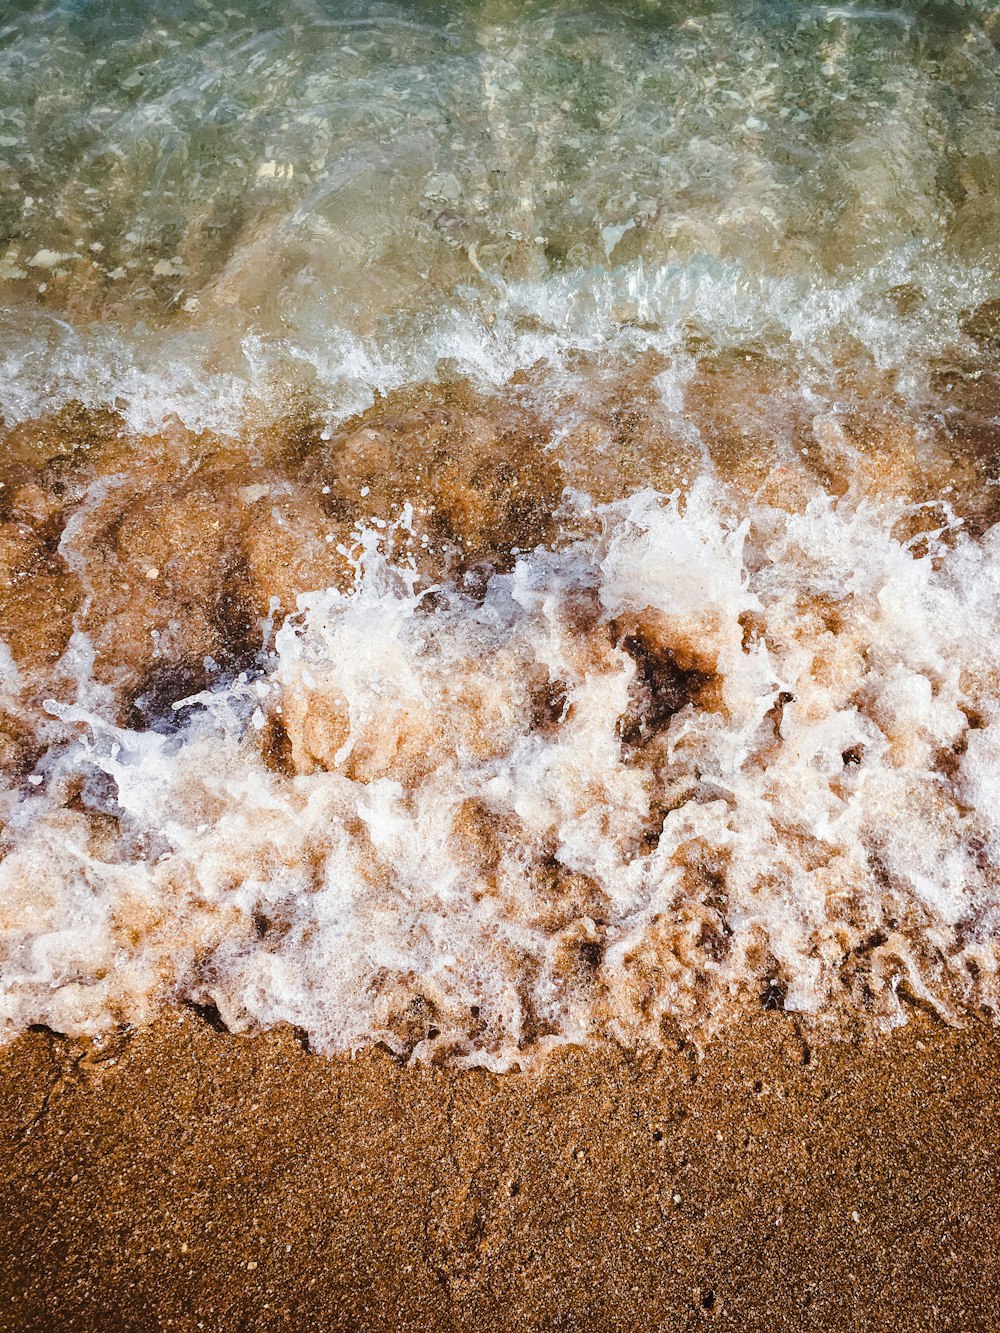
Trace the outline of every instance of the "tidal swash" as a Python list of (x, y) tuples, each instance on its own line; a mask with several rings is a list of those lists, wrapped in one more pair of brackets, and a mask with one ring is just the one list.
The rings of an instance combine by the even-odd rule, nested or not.
[(740, 1004), (792, 1009), (820, 1035), (896, 1025), (917, 1005), (956, 1021), (997, 1020), (1000, 984), (1000, 7), (977, 0), (892, 5), (714, 2), (382, 4), (332, 0), (14, 3), (0, 19), (0, 1016), (7, 1038), (33, 1024), (96, 1038), (181, 1003), (211, 1006), (232, 1031), (291, 1023), (321, 1052), (383, 1042), (400, 1054), (506, 1069), (562, 1042), (707, 1040)]

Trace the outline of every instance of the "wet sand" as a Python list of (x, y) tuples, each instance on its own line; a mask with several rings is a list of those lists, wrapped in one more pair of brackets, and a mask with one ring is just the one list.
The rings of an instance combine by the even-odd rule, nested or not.
[(750, 1013), (698, 1058), (690, 1047), (633, 1055), (611, 1047), (558, 1054), (537, 1072), (502, 1076), (402, 1065), (381, 1051), (333, 1061), (306, 1052), (291, 1031), (241, 1038), (218, 1032), (200, 1015), (184, 1010), (102, 1051), (33, 1031), (0, 1052), (0, 1327), (6, 1330), (482, 1329), (989, 1330), (1000, 1323), (998, 1152), (1000, 1137), (1000, 1037), (987, 1025), (955, 1031), (922, 1014), (887, 1038), (811, 1046), (794, 1018), (779, 1012)]

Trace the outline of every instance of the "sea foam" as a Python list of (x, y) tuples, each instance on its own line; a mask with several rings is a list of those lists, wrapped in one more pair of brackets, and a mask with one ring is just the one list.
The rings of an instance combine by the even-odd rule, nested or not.
[[(722, 484), (703, 477), (684, 498), (643, 491), (608, 507), (568, 499), (588, 537), (524, 554), (474, 596), (456, 586), (427, 587), (396, 549), (407, 523), (356, 532), (353, 589), (309, 592), (270, 642), (264, 670), (177, 704), (181, 727), (170, 735), (115, 726), (88, 685), (85, 646), (79, 643), (80, 704), (52, 704), (51, 743), (32, 776), (3, 794), (8, 853), (0, 864), (4, 1030), (10, 1035), (34, 1022), (85, 1035), (147, 1019), (168, 1001), (212, 1004), (233, 1031), (289, 1022), (322, 1051), (344, 1051), (380, 1039), (396, 1051), (504, 1068), (554, 1044), (605, 1036), (631, 1043), (682, 1033), (704, 1040), (733, 1003), (760, 1001), (808, 1016), (817, 1026), (894, 1025), (917, 1003), (950, 1015), (995, 1012), (1000, 864), (997, 777), (1000, 754), (1000, 534), (969, 540), (946, 508), (925, 512), (915, 537), (912, 506), (818, 492), (800, 512), (737, 503)], [(17, 706), (18, 675), (6, 662), (7, 708)]]

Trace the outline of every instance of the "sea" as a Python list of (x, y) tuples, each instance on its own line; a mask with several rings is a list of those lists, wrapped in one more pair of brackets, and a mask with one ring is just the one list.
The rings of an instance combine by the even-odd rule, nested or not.
[(1000, 5), (982, 0), (584, 0), (148, 0), (7, 0), (0, 8), (0, 1040), (33, 1026), (100, 1041), (188, 1004), (234, 1033), (290, 1025), (313, 1051), (346, 1054), (380, 1043), (402, 1058), (510, 1070), (564, 1044), (710, 1042), (747, 1006), (787, 1012), (819, 1039), (890, 1030), (923, 1009), (947, 1022), (998, 1021), (1000, 995)]

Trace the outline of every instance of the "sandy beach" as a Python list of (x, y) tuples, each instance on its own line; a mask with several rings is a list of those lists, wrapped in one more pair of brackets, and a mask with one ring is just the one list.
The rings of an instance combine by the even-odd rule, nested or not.
[(4, 1330), (274, 1329), (613, 1330), (991, 1330), (1000, 1319), (998, 1165), (1000, 1041), (988, 1027), (950, 1030), (921, 1015), (885, 1040), (809, 1047), (794, 1019), (781, 1013), (751, 1013), (699, 1058), (687, 1047), (640, 1055), (609, 1048), (566, 1052), (535, 1073), (500, 1076), (401, 1065), (382, 1051), (334, 1061), (307, 1054), (290, 1031), (240, 1039), (219, 1032), (187, 1010), (98, 1053), (42, 1033), (29, 1033), (1, 1054), (0, 1323)]

